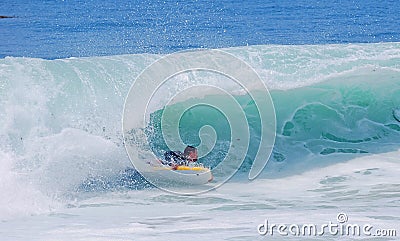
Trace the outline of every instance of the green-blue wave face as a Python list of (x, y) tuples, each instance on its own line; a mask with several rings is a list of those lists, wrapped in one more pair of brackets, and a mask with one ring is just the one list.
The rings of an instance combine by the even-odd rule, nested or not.
[[(188, 145), (200, 146), (202, 140), (198, 134), (203, 126), (208, 126), (214, 129), (216, 138), (214, 147), (210, 152), (206, 153), (198, 152), (201, 157), (199, 161), (213, 168), (225, 158), (231, 141), (231, 129), (229, 118), (237, 118), (236, 116), (228, 117), (215, 107), (207, 105), (194, 105), (190, 109), (185, 110), (182, 104), (178, 103), (169, 108), (176, 110), (167, 113), (183, 113), (180, 119), (179, 126), (179, 132), (180, 136), (168, 137), (177, 139), (181, 138), (182, 142)], [(250, 139), (249, 148), (245, 162), (250, 162), (255, 158), (260, 141), (260, 135), (261, 123), (257, 107), (252, 99), (249, 95), (239, 95), (234, 97), (241, 107), (245, 115), (249, 125), (242, 128), (248, 128), (250, 135)], [(151, 113), (149, 128), (147, 133), (149, 142), (152, 149), (158, 156), (162, 157), (164, 152), (169, 149), (163, 136), (162, 127), (167, 128), (174, 123), (168, 123), (169, 118), (165, 115), (163, 120), (164, 109)], [(214, 95), (202, 98), (214, 99), (223, 105), (224, 102), (229, 103), (229, 97)], [(205, 141), (213, 136), (206, 136), (202, 139)], [(201, 102), (201, 100), (192, 99), (187, 101)], [(163, 126), (160, 124), (164, 120)]]
[[(283, 163), (291, 163), (295, 165), (300, 162), (307, 163), (307, 159), (322, 159), (332, 157), (339, 159), (345, 159), (355, 154), (374, 153), (379, 153), (398, 149), (400, 142), (400, 123), (396, 118), (396, 114), (400, 105), (400, 81), (398, 72), (386, 69), (368, 69), (351, 74), (340, 76), (325, 82), (309, 86), (286, 90), (272, 90), (271, 94), (274, 102), (277, 116), (277, 139), (270, 161), (276, 165), (286, 165)], [(181, 138), (185, 144), (200, 145), (199, 131), (203, 126), (208, 125), (213, 127), (217, 135), (216, 145), (212, 151), (200, 160), (213, 168), (224, 158), (230, 143), (230, 132), (229, 119), (222, 113), (212, 107), (199, 105), (187, 110), (182, 116), (179, 125), (180, 136), (174, 138)], [(250, 138), (249, 149), (241, 170), (246, 170), (250, 167), (259, 147), (260, 131), (260, 120), (256, 105), (248, 95), (234, 97), (242, 106), (249, 124)], [(148, 137), (154, 152), (161, 156), (164, 151), (168, 149), (164, 141), (161, 128), (161, 117), (164, 110), (158, 110), (151, 115), (150, 125), (154, 130), (148, 133)], [(222, 103), (227, 100), (222, 96), (206, 96), (203, 98), (215, 98)], [(177, 103), (173, 105), (179, 114), (181, 104)], [(165, 119), (168, 123), (168, 115)]]

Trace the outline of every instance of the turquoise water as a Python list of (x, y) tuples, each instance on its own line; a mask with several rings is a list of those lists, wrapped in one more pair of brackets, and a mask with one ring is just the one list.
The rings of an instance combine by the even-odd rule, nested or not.
[[(100, 181), (95, 188), (108, 189), (117, 186), (132, 185), (120, 181), (122, 173), (131, 165), (124, 149), (121, 128), (123, 101), (131, 84), (139, 73), (159, 56), (146, 54), (52, 60), (8, 57), (0, 60), (2, 77), (1, 94), (1, 140), (2, 152), (9, 157), (10, 164), (18, 172), (36, 176), (33, 181), (42, 184), (47, 192), (73, 193), (76, 188), (87, 183), (88, 178)], [(259, 74), (269, 88), (275, 106), (277, 122), (276, 142), (269, 163), (264, 171), (272, 176), (293, 173), (327, 164), (311, 162), (316, 158), (343, 161), (359, 155), (396, 151), (399, 147), (399, 133), (400, 125), (396, 117), (400, 105), (399, 90), (399, 43), (372, 44), (289, 46), (268, 45), (225, 49), (249, 63)], [(199, 144), (198, 130), (205, 124), (213, 126), (217, 133), (217, 147), (201, 160), (208, 165), (216, 165), (226, 152), (226, 146), (230, 139), (229, 128), (221, 113), (204, 106), (192, 109), (185, 113), (180, 126), (182, 139), (189, 144)], [(260, 135), (257, 113), (253, 102), (245, 96), (236, 95), (248, 117), (251, 139), (242, 171), (248, 171), (258, 147)], [(149, 137), (155, 153), (161, 156), (166, 148), (158, 128)], [(158, 127), (160, 110), (154, 109), (149, 126)], [(225, 97), (203, 95), (195, 98), (219, 98), (222, 103)], [(75, 173), (71, 179), (71, 172)]]
[[(357, 153), (378, 153), (397, 149), (399, 145), (400, 126), (395, 117), (395, 110), (400, 104), (400, 89), (397, 71), (371, 66), (332, 78), (325, 82), (292, 89), (280, 90), (271, 90), (271, 95), (275, 104), (275, 108), (277, 115), (277, 137), (271, 161), (276, 162), (282, 162), (281, 165), (291, 166), (299, 162), (304, 162), (311, 156), (320, 156)], [(203, 125), (209, 125), (215, 129), (217, 136), (217, 147), (200, 161), (213, 167), (219, 163), (214, 160), (223, 160), (226, 154), (227, 148), (226, 143), (230, 143), (231, 138), (228, 118), (214, 108), (205, 106), (198, 106), (184, 112), (179, 126), (180, 136), (184, 143), (198, 146), (201, 142), (198, 133)], [(255, 103), (251, 101), (250, 97), (240, 95), (236, 97), (246, 114), (250, 130), (250, 139), (249, 150), (243, 168), (248, 169), (254, 159), (259, 145), (260, 135), (260, 120)], [(149, 135), (149, 140), (155, 153), (161, 156), (168, 148), (164, 141), (161, 125), (161, 117), (164, 111), (160, 110), (153, 114), (150, 123), (154, 130)], [(230, 101), (228, 97), (211, 95), (197, 99), (201, 103), (206, 99), (215, 98), (221, 103)], [(184, 107), (176, 104), (176, 113), (183, 113)]]

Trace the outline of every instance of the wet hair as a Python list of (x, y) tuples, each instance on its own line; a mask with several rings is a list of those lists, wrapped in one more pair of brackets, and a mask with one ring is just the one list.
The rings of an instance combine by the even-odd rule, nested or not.
[(184, 153), (184, 155), (189, 155), (189, 153), (190, 153), (197, 150), (198, 149), (190, 145), (189, 145), (185, 148)]

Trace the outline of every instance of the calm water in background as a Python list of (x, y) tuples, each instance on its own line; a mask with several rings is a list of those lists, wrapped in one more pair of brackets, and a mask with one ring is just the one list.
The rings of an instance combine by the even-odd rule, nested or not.
[(214, 48), (266, 44), (303, 44), (396, 42), (400, 41), (400, 4), (396, 1), (351, 1), (329, 0), (293, 1), (289, 0), (275, 1), (256, 0), (252, 1), (136, 1), (97, 0), (81, 1), (77, 0), (53, 1), (3, 0), (0, 4), (0, 15), (16, 16), (16, 18), (0, 19), (0, 57), (11, 56), (20, 56), (46, 58), (50, 59), (57, 58), (124, 54), (135, 53), (167, 53), (188, 48)]

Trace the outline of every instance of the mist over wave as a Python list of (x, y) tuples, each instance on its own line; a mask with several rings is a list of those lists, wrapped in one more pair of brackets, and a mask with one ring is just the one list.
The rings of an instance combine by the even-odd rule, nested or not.
[[(125, 152), (121, 131), (121, 123), (124, 100), (133, 81), (144, 68), (160, 57), (154, 54), (130, 55), (50, 60), (8, 57), (0, 60), (0, 154), (2, 163), (0, 180), (1, 204), (0, 217), (18, 214), (29, 214), (55, 208), (71, 196), (75, 199), (83, 189), (104, 190), (133, 185), (120, 180), (130, 176), (125, 171), (132, 166)], [(319, 164), (308, 160), (327, 157), (333, 162), (351, 158), (355, 155), (393, 151), (400, 148), (400, 122), (396, 119), (400, 101), (400, 43), (370, 44), (291, 46), (265, 45), (224, 49), (247, 62), (257, 71), (271, 91), (277, 115), (277, 138), (274, 150), (265, 172), (271, 174), (280, 172), (295, 173)], [(242, 170), (248, 170), (252, 159), (252, 149), (257, 143), (251, 143), (249, 153)], [(193, 113), (200, 121), (206, 110), (199, 110)], [(250, 127), (252, 135), (257, 139), (257, 125)], [(219, 157), (224, 152), (215, 152), (206, 162)], [(242, 104), (250, 110), (255, 107), (243, 100)], [(182, 123), (184, 129), (188, 129), (193, 120)], [(161, 142), (154, 147), (164, 148)], [(222, 136), (221, 143), (227, 138)], [(220, 129), (229, 128), (221, 125)]]

